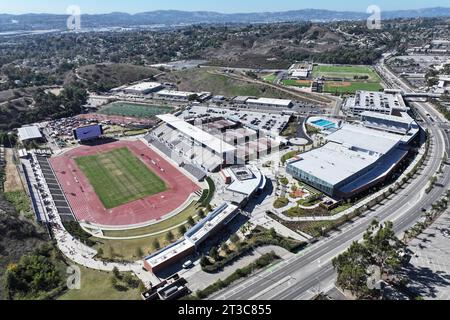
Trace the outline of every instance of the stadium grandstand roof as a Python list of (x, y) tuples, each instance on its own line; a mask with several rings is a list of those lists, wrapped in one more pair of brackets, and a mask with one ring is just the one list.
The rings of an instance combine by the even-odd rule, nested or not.
[(22, 127), (18, 129), (18, 134), (20, 142), (21, 141), (31, 140), (34, 139), (40, 139), (43, 137), (38, 127), (36, 126), (29, 126), (25, 127)]
[(237, 149), (234, 147), (220, 139), (206, 132), (171, 114), (166, 114), (156, 116), (163, 121), (176, 129), (182, 133), (192, 138), (196, 141), (203, 144), (210, 149), (218, 153), (224, 153), (233, 152)]

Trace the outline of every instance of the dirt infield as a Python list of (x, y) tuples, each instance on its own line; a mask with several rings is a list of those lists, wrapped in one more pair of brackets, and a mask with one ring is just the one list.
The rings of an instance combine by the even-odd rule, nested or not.
[[(138, 141), (122, 141), (98, 146), (83, 146), (70, 151), (60, 156), (50, 159), (53, 168), (71, 206), (78, 220), (104, 226), (125, 226), (141, 224), (154, 220), (158, 220), (183, 205), (192, 193), (201, 190), (199, 186), (183, 174), (179, 170), (164, 159), (142, 142)], [(85, 176), (77, 166), (74, 159), (78, 157), (90, 155), (123, 147), (127, 147), (167, 184), (168, 189), (164, 192), (111, 209), (106, 209)]]
[(331, 81), (327, 83), (329, 86), (338, 87), (349, 87), (353, 84), (350, 82), (344, 82), (346, 81), (338, 82), (331, 82)]

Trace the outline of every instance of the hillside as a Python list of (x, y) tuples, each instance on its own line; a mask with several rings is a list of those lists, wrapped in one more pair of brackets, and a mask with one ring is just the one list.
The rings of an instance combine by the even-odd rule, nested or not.
[(196, 68), (192, 69), (168, 73), (163, 76), (158, 78), (158, 81), (168, 81), (177, 84), (179, 90), (186, 91), (209, 91), (216, 95), (223, 95), (229, 97), (240, 95), (246, 96), (282, 98), (291, 98), (287, 94), (266, 86), (257, 84), (252, 84), (247, 82), (229, 78), (225, 75), (215, 73), (213, 68)]
[[(0, 275), (0, 279), (3, 280), (3, 275), (7, 267), (11, 263), (17, 263), (20, 257), (31, 252), (41, 244), (48, 240), (48, 236), (41, 227), (38, 227), (29, 221), (21, 218), (12, 206), (4, 200), (3, 196), (0, 192)], [(5, 299), (4, 294), (3, 281), (1, 281), (0, 292), (0, 300)]]
[(260, 30), (251, 32), (243, 33), (238, 37), (223, 42), (221, 46), (213, 48), (206, 48), (202, 54), (202, 58), (206, 59), (209, 57), (210, 61), (209, 65), (256, 68), (287, 69), (292, 63), (292, 55), (303, 56), (307, 57), (316, 53), (333, 51), (338, 49), (344, 40), (341, 35), (328, 27), (323, 25), (301, 24), (293, 24), (291, 25), (271, 25), (261, 26)]
[(128, 64), (113, 63), (115, 64), (107, 63), (109, 64), (101, 64), (89, 65), (78, 68), (75, 72), (71, 72), (65, 82), (68, 83), (76, 81), (85, 84), (91, 90), (95, 91), (97, 90), (102, 91), (111, 89), (128, 83), (151, 78), (160, 72), (159, 70), (152, 68)]

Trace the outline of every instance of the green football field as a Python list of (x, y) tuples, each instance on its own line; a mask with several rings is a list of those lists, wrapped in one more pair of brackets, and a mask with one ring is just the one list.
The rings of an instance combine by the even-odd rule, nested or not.
[(109, 115), (113, 115), (129, 117), (144, 118), (150, 118), (156, 115), (169, 113), (173, 111), (173, 109), (169, 107), (140, 104), (124, 102), (115, 102), (102, 107), (99, 113)]
[(328, 93), (339, 93), (343, 94), (346, 93), (353, 94), (357, 91), (361, 90), (366, 91), (379, 91), (383, 89), (380, 83), (362, 82), (352, 82), (344, 83), (346, 82), (341, 83), (337, 82), (326, 82), (325, 84), (324, 91)]
[[(314, 66), (313, 73), (313, 77), (324, 77), (329, 79), (325, 83), (324, 92), (339, 94), (354, 94), (357, 90), (378, 91), (383, 89), (380, 78), (373, 68), (370, 66), (326, 65)], [(340, 81), (334, 81), (330, 79), (335, 79)]]
[(78, 166), (86, 176), (106, 209), (111, 209), (124, 204), (156, 194), (166, 191), (167, 187), (164, 182), (127, 148), (120, 148), (108, 152), (77, 158), (75, 160)]
[(368, 77), (367, 81), (372, 82), (381, 82), (380, 78), (371, 66), (340, 66), (322, 65), (314, 66), (313, 73), (313, 77), (319, 77), (321, 76), (331, 78), (337, 78), (348, 81), (357, 81), (356, 77), (366, 76)]

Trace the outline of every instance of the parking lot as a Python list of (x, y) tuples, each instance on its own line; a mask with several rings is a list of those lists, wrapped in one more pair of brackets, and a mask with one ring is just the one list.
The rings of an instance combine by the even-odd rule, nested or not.
[(411, 242), (409, 247), (414, 253), (412, 258), (408, 267), (408, 274), (410, 282), (408, 285), (411, 291), (425, 299), (450, 300), (450, 213), (448, 212), (443, 215), (428, 229), (416, 239)]

